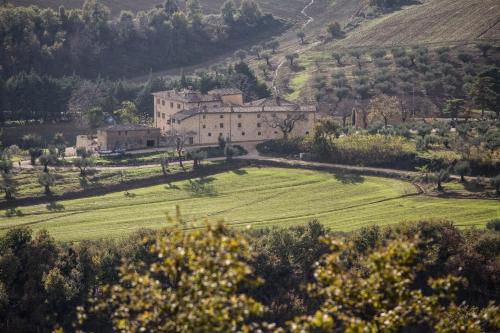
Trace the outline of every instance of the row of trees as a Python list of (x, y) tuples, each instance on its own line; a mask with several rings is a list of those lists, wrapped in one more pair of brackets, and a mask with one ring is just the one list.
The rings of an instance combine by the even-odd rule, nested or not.
[[(368, 112), (367, 103), (371, 98), (382, 94), (398, 97), (402, 120), (406, 119), (405, 115), (421, 115), (433, 114), (446, 109), (446, 101), (454, 99), (468, 100), (465, 110), (470, 110), (474, 107), (481, 108), (483, 115), (485, 110), (491, 110), (499, 114), (500, 110), (498, 68), (488, 65), (490, 59), (484, 44), (478, 44), (478, 50), (486, 50), (485, 55), (478, 58), (471, 52), (460, 52), (455, 57), (449, 48), (439, 48), (433, 53), (423, 46), (410, 49), (394, 48), (389, 53), (384, 49), (376, 49), (369, 54), (361, 50), (352, 50), (347, 54), (335, 52), (331, 56), (341, 71), (336, 71), (330, 79), (323, 74), (314, 78), (315, 98), (321, 104), (333, 104), (335, 113), (348, 117), (354, 107)], [(350, 63), (357, 67), (351, 72), (353, 79), (349, 79), (343, 69), (348, 58)]]
[(270, 92), (265, 83), (260, 82), (246, 63), (241, 62), (233, 65), (213, 67), (211, 71), (201, 71), (192, 76), (181, 75), (179, 79), (154, 78), (150, 77), (146, 82), (141, 84), (124, 81), (115, 81), (100, 79), (93, 81), (74, 76), (55, 79), (45, 75), (41, 76), (35, 73), (22, 73), (9, 78), (4, 85), (0, 85), (0, 111), (0, 121), (11, 121), (26, 122), (35, 120), (40, 121), (66, 121), (77, 118), (84, 121), (79, 123), (92, 128), (100, 126), (106, 117), (114, 117), (116, 121), (148, 123), (148, 119), (153, 117), (153, 104), (151, 98), (152, 92), (170, 89), (179, 89), (191, 87), (205, 93), (212, 89), (224, 87), (235, 87), (242, 90), (245, 100), (251, 100), (269, 96)]
[(163, 5), (145, 12), (133, 13), (123, 11), (117, 19), (111, 18), (109, 9), (98, 0), (86, 0), (81, 9), (66, 10), (62, 5), (58, 11), (36, 7), (17, 7), (6, 5), (0, 6), (0, 64), (2, 68), (0, 75), (4, 79), (23, 72), (34, 72), (56, 76), (61, 76), (74, 73), (89, 78), (96, 78), (99, 74), (107, 76), (120, 77), (136, 72), (165, 68), (171, 66), (191, 64), (209, 55), (231, 47), (231, 42), (243, 34), (272, 28), (279, 23), (270, 15), (263, 15), (253, 0), (244, 0), (237, 9), (231, 1), (225, 4), (220, 15), (204, 16), (198, 0), (187, 0), (184, 11), (178, 6), (177, 1), (169, 0)]
[(365, 228), (340, 237), (333, 234), (315, 220), (304, 226), (241, 233), (216, 223), (188, 232), (181, 231), (188, 226), (178, 214), (176, 219), (168, 219), (169, 228), (154, 233), (143, 231), (123, 241), (82, 242), (77, 244), (63, 245), (54, 241), (46, 231), (33, 235), (29, 229), (13, 229), (0, 238), (0, 263), (3, 273), (0, 277), (0, 330), (10, 332), (74, 330), (74, 324), (83, 331), (148, 331), (152, 330), (177, 331), (181, 326), (186, 331), (310, 332), (355, 331), (371, 327), (375, 330), (429, 332), (494, 332), (500, 328), (500, 311), (494, 303), (500, 301), (497, 280), (500, 269), (496, 261), (499, 238), (497, 231), (498, 223), (491, 222), (491, 231), (476, 230), (462, 231), (448, 223), (416, 223), (383, 229), (378, 227)]

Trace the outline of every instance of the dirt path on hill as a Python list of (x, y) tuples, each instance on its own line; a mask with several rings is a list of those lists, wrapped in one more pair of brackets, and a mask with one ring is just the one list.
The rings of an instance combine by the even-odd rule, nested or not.
[[(287, 62), (286, 55), (283, 55), (280, 60), (274, 72), (272, 84), (272, 88), (275, 94), (279, 96), (280, 92), (277, 83), (279, 72), (282, 66)], [(307, 9), (314, 5), (315, 1), (316, 0), (312, 0), (302, 9), (301, 14), (306, 18), (306, 22), (302, 25), (301, 29), (303, 30), (309, 25), (315, 21), (313, 17), (307, 14)], [(315, 46), (319, 44), (319, 42), (315, 42), (310, 44), (295, 51), (299, 55), (309, 50)], [(298, 31), (297, 29), (293, 31)]]

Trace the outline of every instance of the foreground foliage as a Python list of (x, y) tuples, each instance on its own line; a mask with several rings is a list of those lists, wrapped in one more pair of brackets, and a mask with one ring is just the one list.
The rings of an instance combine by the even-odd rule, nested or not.
[[(152, 262), (126, 262), (121, 265), (118, 284), (104, 286), (102, 292), (91, 308), (90, 313), (99, 317), (108, 314), (115, 331), (130, 332), (158, 331), (163, 332), (226, 332), (249, 331), (250, 327), (245, 322), (252, 316), (262, 315), (263, 306), (251, 297), (238, 292), (241, 288), (254, 285), (260, 281), (252, 278), (252, 269), (248, 264), (252, 254), (248, 242), (239, 234), (233, 234), (221, 224), (209, 225), (205, 228), (191, 232), (183, 232), (181, 224), (166, 230), (164, 235), (154, 240), (146, 237), (143, 241), (151, 256)], [(86, 315), (80, 315), (82, 323)], [(177, 223), (181, 222), (178, 217)]]
[(424, 222), (383, 229), (374, 227), (343, 235), (333, 234), (314, 221), (304, 226), (285, 229), (267, 229), (241, 233), (227, 228), (221, 224), (208, 224), (195, 231), (182, 231), (186, 226), (180, 218), (169, 222), (170, 227), (158, 232), (142, 232), (120, 243), (103, 242), (66, 245), (55, 243), (45, 231), (33, 237), (28, 229), (12, 230), (0, 240), (0, 329), (7, 332), (50, 331), (56, 328), (72, 331), (80, 320), (79, 330), (101, 332), (178, 331), (182, 332), (213, 331), (226, 332), (230, 331), (323, 332), (358, 332), (368, 327), (369, 331), (456, 332), (495, 332), (500, 326), (500, 312), (496, 305), (500, 299), (500, 267), (498, 263), (500, 236), (494, 227), (487, 231), (472, 230), (460, 231), (449, 223), (434, 223)]

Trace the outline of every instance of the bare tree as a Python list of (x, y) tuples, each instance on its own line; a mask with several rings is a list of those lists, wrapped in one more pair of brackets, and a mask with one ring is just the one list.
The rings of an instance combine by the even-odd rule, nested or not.
[(400, 111), (400, 106), (397, 97), (384, 95), (381, 95), (374, 98), (370, 101), (369, 108), (369, 116), (370, 120), (376, 120), (381, 118), (384, 122), (384, 125), (387, 126), (390, 119), (392, 119), (398, 115)]
[(306, 120), (306, 114), (298, 112), (294, 112), (292, 113), (288, 113), (284, 116), (275, 114), (269, 117), (267, 116), (263, 117), (264, 122), (270, 127), (274, 129), (280, 129), (283, 134), (283, 139), (287, 140), (289, 135), (293, 130), (297, 122)]
[(179, 161), (179, 163), (180, 167), (184, 169), (183, 160), (183, 154), (185, 146), (188, 144), (190, 138), (194, 138), (193, 137), (196, 133), (192, 131), (182, 131), (177, 133), (173, 136), (168, 139), (170, 139), (172, 144), (175, 148)]

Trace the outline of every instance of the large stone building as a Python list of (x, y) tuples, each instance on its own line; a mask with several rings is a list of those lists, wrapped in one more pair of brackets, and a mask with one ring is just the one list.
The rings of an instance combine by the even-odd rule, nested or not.
[(234, 89), (217, 89), (205, 94), (190, 90), (175, 91), (175, 90), (153, 93), (155, 103), (154, 122), (155, 127), (160, 129), (162, 134), (166, 136), (177, 136), (182, 135), (187, 137), (187, 143), (193, 145), (217, 144), (219, 135), (227, 138), (234, 142), (260, 141), (283, 137), (282, 127), (294, 127), (289, 136), (306, 135), (312, 131), (317, 117), (317, 108), (313, 105), (298, 105), (279, 98), (270, 98), (244, 103), (241, 91)]

